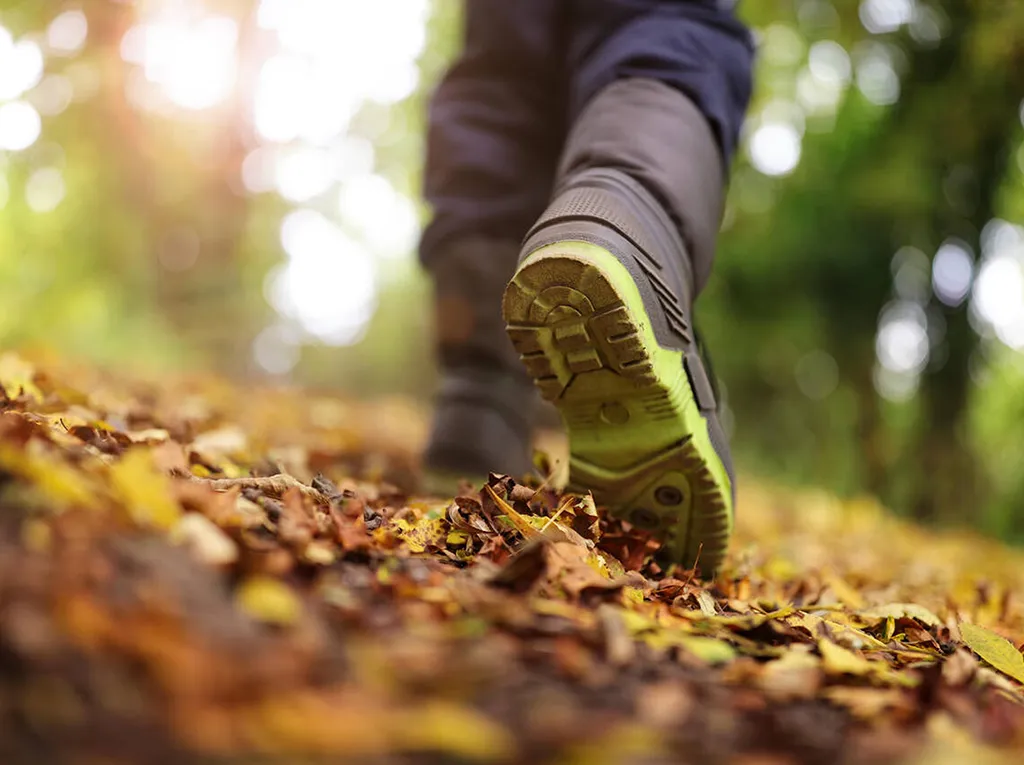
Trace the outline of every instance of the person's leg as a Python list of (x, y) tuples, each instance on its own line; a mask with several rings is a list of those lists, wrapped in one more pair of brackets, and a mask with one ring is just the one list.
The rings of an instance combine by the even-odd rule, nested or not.
[(506, 336), (500, 313), (501, 295), (516, 266), (522, 238), (549, 202), (559, 155), (565, 137), (567, 86), (561, 37), (564, 0), (467, 0), (465, 50), (439, 86), (430, 106), (425, 192), (435, 214), (421, 241), (421, 258), (435, 284), (437, 345), (443, 379), (424, 463), (432, 475), (471, 476), (494, 471), (522, 475), (530, 469), (529, 451), (536, 394)]
[(570, 434), (572, 483), (633, 522), (660, 532), (674, 560), (713, 572), (721, 562), (731, 532), (734, 492), (730, 455), (718, 420), (716, 398), (692, 329), (692, 302), (709, 275), (721, 210), (725, 171), (749, 100), (752, 48), (747, 31), (717, 4), (674, 0), (578, 0), (571, 21), (572, 103), (577, 115), (561, 162), (554, 201), (530, 232), (518, 271), (505, 293), (503, 309), (511, 339), (542, 393), (560, 408)]

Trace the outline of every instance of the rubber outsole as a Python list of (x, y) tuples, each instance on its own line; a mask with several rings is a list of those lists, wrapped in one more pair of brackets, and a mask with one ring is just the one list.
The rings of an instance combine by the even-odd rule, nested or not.
[(626, 267), (606, 249), (586, 242), (564, 241), (543, 247), (525, 258), (505, 292), (503, 309), (508, 335), (542, 395), (559, 409), (568, 432), (570, 444), (570, 489), (594, 492), (595, 500), (619, 517), (658, 534), (670, 559), (690, 569), (699, 561), (702, 572), (713, 573), (723, 561), (732, 531), (733, 503), (729, 476), (713, 447), (683, 361), (683, 352), (659, 346), (638, 288)]

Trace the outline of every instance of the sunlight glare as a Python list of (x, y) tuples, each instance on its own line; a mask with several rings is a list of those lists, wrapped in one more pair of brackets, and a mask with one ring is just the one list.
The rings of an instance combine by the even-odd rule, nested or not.
[(169, 19), (151, 22), (144, 27), (139, 37), (125, 37), (122, 44), (122, 55), (127, 61), (141, 56), (147, 80), (160, 86), (169, 100), (176, 105), (187, 110), (204, 110), (222, 103), (231, 93), (237, 80), (237, 52), (238, 32), (237, 23), (230, 18), (210, 16), (194, 24)]
[(974, 307), (979, 316), (991, 326), (1002, 340), (1007, 332), (1014, 334), (1024, 320), (1024, 266), (1018, 258), (1008, 254), (1001, 254), (987, 259), (982, 266), (974, 286), (973, 295)]
[(913, 19), (916, 4), (915, 0), (863, 0), (860, 6), (859, 13), (860, 19), (865, 29), (873, 34), (882, 34), (897, 31), (901, 25), (910, 23)]
[(274, 172), (274, 181), (276, 189), (284, 199), (297, 203), (304, 203), (327, 192), (336, 180), (330, 154), (323, 150), (306, 146), (291, 147), (280, 153), (275, 163)]
[(281, 240), (288, 257), (287, 262), (271, 275), (270, 294), (272, 303), (278, 312), (298, 322), (308, 332), (322, 342), (333, 345), (349, 345), (361, 339), (376, 308), (377, 286), (372, 256), (323, 215), (312, 210), (298, 210), (285, 217), (281, 230)]
[(252, 150), (243, 161), (241, 170), (243, 185), (250, 194), (261, 194), (275, 190), (276, 151), (271, 147), (262, 146)]
[(398, 192), (388, 180), (378, 174), (353, 177), (342, 186), (339, 202), (339, 209), (343, 222), (355, 229), (374, 253), (386, 258), (400, 258), (408, 256), (414, 249), (420, 229), (416, 208), (411, 200)]
[(34, 107), (24, 101), (14, 101), (0, 106), (0, 149), (15, 152), (22, 151), (30, 147), (37, 141), (41, 134), (41, 117)]
[(0, 101), (15, 99), (36, 86), (44, 76), (44, 59), (40, 47), (34, 42), (27, 40), (9, 43), (9, 34), (0, 34)]

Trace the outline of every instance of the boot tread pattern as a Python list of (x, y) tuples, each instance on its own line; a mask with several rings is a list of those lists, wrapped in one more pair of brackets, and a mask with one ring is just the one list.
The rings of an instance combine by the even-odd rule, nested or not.
[[(692, 567), (699, 553), (703, 571), (715, 570), (724, 555), (731, 531), (731, 508), (724, 488), (708, 461), (718, 457), (699, 445), (706, 442), (706, 425), (700, 414), (679, 352), (660, 348), (655, 342), (643, 304), (620, 293), (602, 265), (552, 249), (552, 254), (537, 253), (523, 264), (506, 291), (504, 307), (509, 336), (543, 396), (558, 407), (569, 431), (571, 448), (570, 487), (593, 491), (597, 501), (622, 517), (661, 535), (673, 560)], [(700, 429), (705, 430), (703, 441), (693, 436)]]

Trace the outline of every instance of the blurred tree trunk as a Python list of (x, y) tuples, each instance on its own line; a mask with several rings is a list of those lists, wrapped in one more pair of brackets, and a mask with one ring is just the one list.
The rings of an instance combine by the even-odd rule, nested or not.
[[(1012, 33), (1013, 21), (1021, 28), (1020, 11), (1002, 21), (1007, 11), (958, 0), (946, 4), (957, 45), (950, 78), (940, 94), (930, 88), (925, 101), (934, 115), (927, 126), (928, 134), (942, 150), (931, 176), (935, 185), (944, 190), (942, 201), (931, 214), (929, 238), (937, 244), (952, 236), (965, 242), (975, 253), (980, 252), (980, 233), (995, 216), (997, 195), (1006, 177), (1009, 158), (1019, 133), (1019, 110), (1024, 94), (1024, 42)], [(979, 340), (969, 321), (966, 301), (955, 307), (943, 306), (937, 297), (935, 305), (940, 308), (946, 326), (942, 357), (923, 372), (920, 392), (922, 405), (915, 445), (920, 461), (911, 509), (916, 519), (948, 523), (961, 522), (983, 502), (975, 458), (966, 439), (967, 415), (971, 383), (969, 367)], [(951, 114), (948, 104), (971, 104), (971, 110)]]
[[(89, 13), (103, 68), (101, 124), (95, 130), (103, 154), (117, 164), (122, 188), (121, 203), (143, 221), (147, 235), (150, 287), (164, 317), (184, 343), (212, 367), (228, 375), (241, 376), (248, 370), (250, 343), (254, 333), (251, 309), (243, 303), (238, 255), (248, 216), (247, 200), (240, 186), (240, 170), (246, 151), (243, 135), (245, 104), (242, 87), (229, 104), (204, 112), (189, 129), (189, 145), (177, 152), (161, 153), (161, 149), (174, 142), (173, 130), (162, 120), (142, 114), (128, 99), (130, 67), (120, 62), (121, 41), (134, 20), (134, 8), (107, 2)], [(243, 59), (253, 43), (249, 9), (242, 3), (237, 15)], [(182, 155), (187, 149), (193, 152), (183, 164)]]

